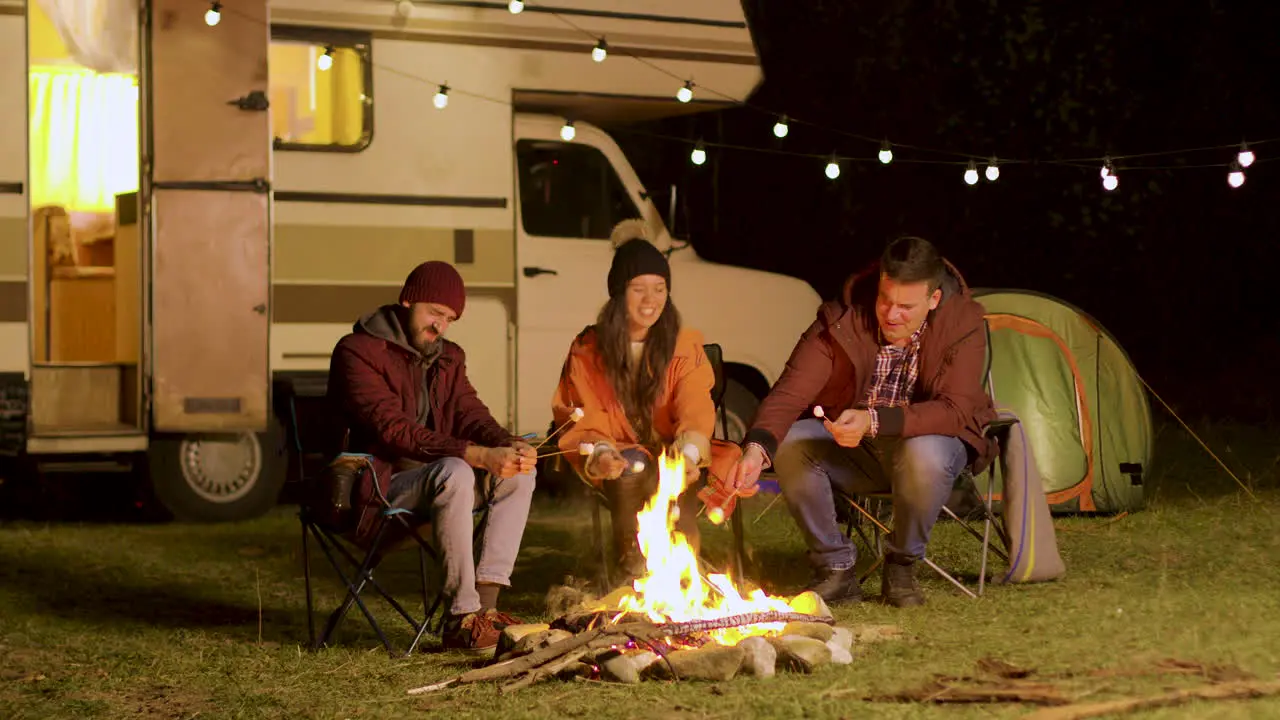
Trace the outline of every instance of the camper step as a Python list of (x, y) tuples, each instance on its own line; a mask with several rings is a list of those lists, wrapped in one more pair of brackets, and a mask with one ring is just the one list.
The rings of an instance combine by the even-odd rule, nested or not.
[(70, 460), (40, 461), (36, 463), (36, 469), (40, 474), (63, 473), (131, 473), (135, 468), (132, 463), (109, 460), (98, 460), (76, 459)]
[(33, 425), (29, 437), (99, 437), (122, 436), (145, 435), (146, 433), (135, 426), (119, 422), (103, 422), (101, 423), (74, 423), (55, 425)]

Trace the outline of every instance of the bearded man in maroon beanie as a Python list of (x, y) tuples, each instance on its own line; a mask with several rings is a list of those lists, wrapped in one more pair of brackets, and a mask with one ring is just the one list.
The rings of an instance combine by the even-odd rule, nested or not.
[[(508, 433), (492, 416), (467, 378), (463, 348), (443, 337), (449, 325), (461, 317), (465, 306), (465, 283), (453, 265), (438, 261), (420, 263), (407, 277), (397, 303), (383, 306), (356, 321), (351, 333), (339, 340), (331, 360), (329, 395), (348, 427), (346, 451), (372, 454), (381, 491), (393, 506), (408, 509), (432, 522), (435, 545), (443, 557), (446, 609), (443, 644), (449, 649), (489, 650), (495, 648), (502, 629), (522, 621), (496, 610), (499, 589), (508, 585), (523, 534), (535, 484), (535, 448)], [(481, 496), (479, 469), (490, 473), (495, 487), (478, 564), (473, 557), (473, 512)], [(380, 507), (368, 472), (356, 491), (363, 526), (370, 526)]]

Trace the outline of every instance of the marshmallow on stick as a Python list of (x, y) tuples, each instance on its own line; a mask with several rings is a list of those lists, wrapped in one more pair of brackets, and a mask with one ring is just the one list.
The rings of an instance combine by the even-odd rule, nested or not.
[(566, 421), (551, 433), (538, 444), (535, 449), (539, 449), (558, 434), (571, 424), (580, 420), (584, 417), (584, 411), (579, 407), (575, 407)]
[(825, 412), (822, 406), (818, 405), (814, 407), (814, 416), (818, 418), (825, 418)]

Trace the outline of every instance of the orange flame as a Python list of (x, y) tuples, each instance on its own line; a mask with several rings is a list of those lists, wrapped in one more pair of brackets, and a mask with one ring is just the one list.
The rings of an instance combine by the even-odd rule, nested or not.
[[(745, 613), (768, 611), (814, 613), (818, 608), (811, 594), (802, 594), (789, 602), (781, 598), (768, 596), (760, 589), (753, 590), (744, 599), (725, 574), (711, 574), (704, 578), (700, 572), (696, 555), (683, 534), (674, 528), (679, 511), (677, 499), (685, 488), (684, 455), (678, 452), (672, 458), (664, 451), (659, 460), (659, 483), (655, 494), (637, 515), (638, 525), (637, 538), (646, 562), (646, 574), (633, 582), (632, 592), (622, 596), (617, 607), (625, 612), (643, 613), (653, 622), (681, 622), (723, 617)], [(761, 623), (753, 625), (711, 631), (710, 636), (722, 645), (732, 645), (749, 636), (775, 634), (783, 629), (783, 623)]]

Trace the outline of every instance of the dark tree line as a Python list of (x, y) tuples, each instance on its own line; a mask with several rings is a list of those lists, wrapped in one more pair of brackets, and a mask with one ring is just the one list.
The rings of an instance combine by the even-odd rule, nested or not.
[[(687, 200), (677, 226), (705, 258), (786, 272), (809, 281), (825, 296), (833, 296), (849, 271), (874, 257), (887, 237), (910, 232), (936, 240), (974, 286), (1022, 287), (1056, 295), (1085, 309), (1117, 336), (1148, 381), (1183, 410), (1253, 420), (1270, 418), (1280, 387), (1270, 363), (1280, 350), (1273, 290), (1280, 253), (1280, 163), (1280, 143), (1262, 147), (1242, 189), (1228, 187), (1225, 168), (1144, 170), (1133, 165), (1173, 168), (1231, 161), (1232, 150), (1117, 161), (1120, 187), (1104, 193), (1096, 161), (1069, 168), (1048, 161), (1198, 147), (1280, 134), (1280, 6), (1265, 2), (1077, 3), (935, 0), (855, 2), (844, 0), (745, 0), (766, 79), (750, 103), (840, 131), (941, 149), (1032, 161), (1003, 167), (998, 182), (966, 186), (962, 166), (876, 163), (877, 145), (796, 123), (784, 141), (772, 137), (773, 118), (749, 108), (675, 119), (644, 128), (689, 138), (861, 158), (871, 162), (845, 163), (838, 182), (825, 178), (822, 160), (715, 149), (701, 168), (689, 164), (687, 146), (622, 134), (653, 190), (675, 181)], [(897, 147), (896, 157), (958, 160)]]

